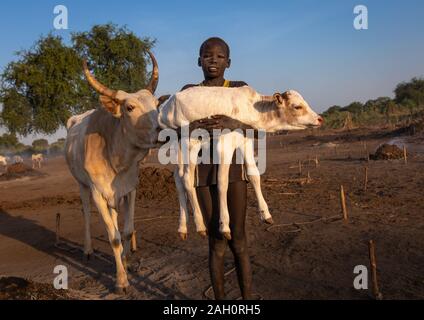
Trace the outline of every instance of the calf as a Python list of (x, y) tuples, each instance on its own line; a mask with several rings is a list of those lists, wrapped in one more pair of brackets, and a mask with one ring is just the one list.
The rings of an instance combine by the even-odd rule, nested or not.
[[(300, 130), (309, 127), (319, 127), (324, 120), (312, 110), (308, 104), (298, 92), (292, 90), (281, 93), (276, 93), (272, 96), (262, 96), (249, 86), (238, 88), (208, 87), (194, 87), (180, 92), (171, 97), (159, 110), (159, 123), (162, 128), (172, 128), (176, 129), (184, 126), (191, 122), (209, 117), (213, 115), (223, 115), (237, 120), (255, 129), (270, 132), (282, 130)], [(253, 140), (236, 131), (222, 134), (218, 139), (216, 150), (219, 156), (220, 162), (218, 170), (218, 184), (220, 215), (220, 231), (227, 239), (231, 239), (229, 224), (229, 215), (227, 203), (228, 176), (231, 160), (236, 149), (241, 149), (248, 176), (257, 197), (260, 216), (265, 222), (272, 223), (272, 218), (262, 194), (260, 184), (260, 175), (254, 157)], [(191, 203), (197, 232), (203, 235), (207, 234), (194, 186), (194, 176), (197, 156), (203, 144), (211, 144), (206, 138), (201, 141), (189, 138), (187, 142), (189, 152), (189, 161), (185, 164), (183, 160), (183, 155), (180, 147), (178, 158), (178, 166), (175, 171), (174, 175), (180, 203), (180, 219), (178, 231), (182, 239), (186, 239), (188, 213), (186, 193)]]

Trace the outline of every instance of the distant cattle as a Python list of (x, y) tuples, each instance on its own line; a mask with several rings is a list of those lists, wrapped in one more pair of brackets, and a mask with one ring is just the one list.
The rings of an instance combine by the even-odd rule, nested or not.
[(14, 157), (13, 155), (12, 162), (14, 164), (19, 164), (24, 162), (23, 158), (21, 156), (15, 155)]
[(34, 167), (38, 166), (38, 168), (41, 168), (41, 163), (44, 161), (43, 154), (33, 154), (32, 157), (32, 168), (36, 168)]
[(7, 158), (5, 156), (1, 156), (0, 154), (0, 166), (7, 166)]

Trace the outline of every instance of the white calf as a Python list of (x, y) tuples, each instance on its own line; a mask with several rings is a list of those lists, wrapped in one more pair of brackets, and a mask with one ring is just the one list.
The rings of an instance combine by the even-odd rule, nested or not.
[[(258, 129), (273, 132), (281, 130), (300, 130), (309, 127), (319, 127), (323, 121), (309, 106), (300, 94), (295, 91), (288, 91), (282, 94), (277, 93), (272, 96), (262, 96), (250, 87), (245, 86), (240, 88), (204, 87), (194, 87), (178, 93), (173, 96), (160, 108), (159, 117), (159, 122), (162, 128), (176, 128), (184, 126), (188, 123), (215, 115), (225, 115)], [(244, 136), (241, 132), (224, 133), (218, 138), (217, 147), (220, 162), (218, 170), (218, 186), (220, 210), (220, 231), (227, 239), (231, 239), (227, 201), (228, 176), (231, 160), (236, 149), (241, 149), (248, 176), (257, 196), (259, 212), (262, 220), (271, 223), (272, 219), (260, 188), (260, 175), (254, 158), (253, 139)], [(179, 152), (179, 163), (174, 175), (180, 203), (180, 221), (178, 231), (182, 239), (186, 238), (188, 213), (186, 193), (191, 203), (197, 232), (202, 235), (206, 235), (206, 228), (204, 224), (194, 185), (194, 172), (197, 161), (197, 156), (203, 144), (210, 144), (210, 140), (206, 139), (199, 140), (191, 138), (184, 142), (188, 145), (190, 162), (184, 164), (181, 148)]]

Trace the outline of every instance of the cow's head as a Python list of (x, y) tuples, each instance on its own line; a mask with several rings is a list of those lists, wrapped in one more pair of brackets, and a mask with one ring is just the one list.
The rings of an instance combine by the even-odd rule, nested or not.
[(317, 127), (321, 126), (323, 122), (323, 118), (313, 111), (308, 104), (298, 92), (293, 90), (290, 90), (283, 93), (276, 93), (273, 95), (273, 99), (278, 109), (278, 115), (277, 123), (280, 120), (281, 127), (276, 130), (299, 130), (311, 127)]
[(158, 125), (157, 120), (157, 108), (159, 104), (159, 100), (155, 98), (154, 94), (159, 80), (159, 74), (157, 62), (153, 54), (149, 51), (147, 51), (152, 61), (153, 69), (151, 78), (146, 88), (142, 89), (135, 93), (130, 93), (120, 90), (113, 90), (108, 88), (102, 84), (89, 72), (86, 61), (83, 62), (84, 72), (88, 82), (96, 91), (100, 93), (100, 102), (103, 108), (109, 112), (114, 118), (119, 118), (130, 141), (139, 146), (154, 143), (156, 142)]

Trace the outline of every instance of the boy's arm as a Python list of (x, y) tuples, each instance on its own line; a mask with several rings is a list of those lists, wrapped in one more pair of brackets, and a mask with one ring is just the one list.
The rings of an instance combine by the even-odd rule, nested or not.
[[(246, 129), (253, 129), (252, 127), (241, 122), (237, 120), (226, 116), (220, 115), (215, 115), (210, 118), (206, 118), (195, 121), (190, 123), (190, 131), (200, 128), (207, 130), (211, 134), (213, 133), (213, 129), (230, 129), (231, 131), (237, 129), (242, 129), (244, 133)], [(247, 83), (240, 81), (231, 81), (231, 87), (237, 87), (246, 86)], [(180, 90), (182, 91), (189, 88), (198, 85), (192, 84), (187, 84)]]

